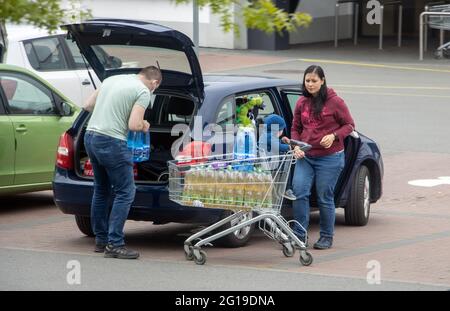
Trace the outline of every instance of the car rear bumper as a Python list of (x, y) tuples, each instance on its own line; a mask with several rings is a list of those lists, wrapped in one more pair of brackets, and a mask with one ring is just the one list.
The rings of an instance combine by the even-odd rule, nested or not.
[[(169, 200), (167, 186), (163, 185), (150, 185), (136, 184), (136, 196), (129, 213), (128, 219), (136, 220), (151, 221), (158, 223), (176, 222), (179, 223), (209, 223), (218, 221), (223, 215), (223, 210), (215, 209), (209, 209), (183, 206)], [(56, 205), (63, 213), (84, 216), (90, 216), (90, 208), (93, 192), (93, 183), (88, 180), (82, 180), (63, 170), (57, 168), (54, 177), (53, 185), (54, 199)]]

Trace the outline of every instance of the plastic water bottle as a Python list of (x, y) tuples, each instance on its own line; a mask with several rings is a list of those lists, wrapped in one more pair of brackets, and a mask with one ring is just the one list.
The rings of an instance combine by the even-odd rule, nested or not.
[(223, 169), (219, 169), (216, 173), (216, 177), (217, 183), (215, 197), (215, 203), (219, 206), (224, 205), (225, 203), (225, 195), (226, 197), (225, 188), (225, 182), (226, 184), (225, 176), (225, 172)]
[(237, 180), (236, 188), (235, 193), (235, 200), (236, 206), (240, 207), (242, 206), (244, 202), (245, 188), (245, 173), (243, 172), (236, 172)]
[(127, 139), (127, 144), (128, 148), (132, 151), (133, 157), (133, 162), (143, 162), (149, 160), (150, 150), (150, 134), (147, 132), (141, 132), (129, 131)]
[(244, 206), (250, 208), (254, 207), (255, 203), (255, 199), (254, 195), (255, 193), (254, 189), (255, 190), (254, 186), (255, 180), (253, 172), (251, 172), (247, 174), (247, 183), (245, 186), (244, 202)]
[(187, 205), (191, 204), (192, 200), (191, 201), (192, 191), (192, 172), (189, 170), (185, 172), (184, 179), (183, 191), (182, 195), (183, 203), (187, 204)]
[(247, 171), (252, 169), (251, 161), (246, 161), (247, 159), (251, 159), (256, 157), (256, 138), (255, 131), (253, 127), (239, 127), (236, 136), (234, 148), (234, 155), (235, 159), (241, 161), (236, 169), (240, 170)]
[(147, 132), (142, 133), (143, 137), (143, 150), (142, 155), (143, 161), (148, 161), (150, 157), (150, 134), (147, 130)]
[(206, 198), (205, 202), (209, 205), (205, 207), (212, 207), (214, 203), (215, 198), (216, 186), (216, 181), (215, 172), (211, 166), (206, 170), (205, 182), (206, 186)]
[(266, 198), (265, 202), (264, 207), (269, 208), (273, 208), (272, 203), (273, 205), (273, 194), (272, 194), (274, 190), (271, 186), (272, 182), (272, 176), (270, 172), (265, 172), (263, 178), (265, 182), (264, 184), (265, 186), (263, 187), (264, 191), (266, 194)]
[(133, 158), (133, 162), (139, 162), (140, 156), (141, 158), (142, 148), (142, 142), (140, 138), (140, 132), (130, 131), (129, 131), (127, 139), (127, 145), (130, 150), (131, 150)]

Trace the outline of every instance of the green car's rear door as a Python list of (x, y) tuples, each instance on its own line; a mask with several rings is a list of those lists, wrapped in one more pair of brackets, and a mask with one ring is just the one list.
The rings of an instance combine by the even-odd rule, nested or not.
[(56, 151), (59, 137), (70, 125), (73, 120), (71, 117), (67, 118), (60, 116), (56, 108), (53, 94), (51, 90), (38, 81), (22, 73), (13, 73), (1, 73), (1, 77), (2, 81), (8, 80), (10, 85), (14, 85), (7, 95), (7, 107), (12, 124), (16, 142), (15, 165), (15, 172), (14, 185), (20, 185), (50, 183), (52, 178), (54, 167)]

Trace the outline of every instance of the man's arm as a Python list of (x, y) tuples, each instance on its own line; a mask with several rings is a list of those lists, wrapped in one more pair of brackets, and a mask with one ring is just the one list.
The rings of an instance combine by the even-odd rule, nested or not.
[(148, 122), (144, 120), (144, 115), (146, 110), (147, 109), (141, 106), (142, 105), (135, 104), (132, 109), (128, 123), (128, 126), (131, 131), (144, 131), (144, 132), (148, 131), (150, 125)]
[(93, 111), (96, 101), (98, 93), (99, 93), (99, 89), (97, 89), (91, 94), (85, 103), (83, 107), (83, 109), (88, 111), (91, 112)]

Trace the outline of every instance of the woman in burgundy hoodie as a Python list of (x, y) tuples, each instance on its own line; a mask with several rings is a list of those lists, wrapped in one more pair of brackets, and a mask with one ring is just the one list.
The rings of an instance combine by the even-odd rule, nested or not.
[(315, 181), (318, 203), (320, 211), (320, 238), (314, 245), (314, 249), (326, 249), (331, 247), (333, 242), (335, 215), (334, 191), (337, 180), (344, 166), (345, 161), (344, 152), (344, 140), (355, 128), (353, 119), (343, 99), (337, 96), (333, 89), (327, 87), (323, 69), (319, 66), (310, 66), (305, 71), (303, 79), (303, 95), (296, 104), (290, 138), (308, 143), (313, 146), (306, 154), (297, 147), (294, 150), (294, 154), (297, 159), (292, 185), (296, 199), (293, 203), (294, 215), (295, 220), (299, 222), (304, 229), (294, 224), (294, 230), (300, 239), (305, 242), (305, 234), (308, 229), (310, 208), (309, 201), (312, 186)]

